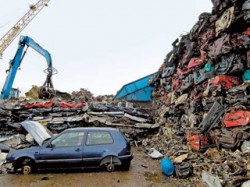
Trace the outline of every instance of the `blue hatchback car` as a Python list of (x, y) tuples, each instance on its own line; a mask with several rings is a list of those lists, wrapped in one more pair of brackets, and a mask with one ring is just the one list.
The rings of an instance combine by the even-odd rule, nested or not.
[(38, 123), (33, 121), (26, 121), (21, 125), (32, 134), (39, 146), (38, 146), (11, 151), (8, 154), (4, 165), (8, 169), (12, 168), (15, 172), (21, 169), (22, 174), (28, 174), (38, 169), (62, 169), (100, 168), (98, 167), (104, 168), (111, 172), (118, 166), (128, 171), (133, 156), (131, 149), (130, 144), (119, 130), (112, 128), (76, 128), (68, 129), (55, 136), (52, 135), (45, 127)]

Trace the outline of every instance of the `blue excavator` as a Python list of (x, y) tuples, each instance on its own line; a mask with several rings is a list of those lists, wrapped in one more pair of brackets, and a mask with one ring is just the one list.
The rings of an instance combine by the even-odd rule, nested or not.
[(52, 61), (50, 53), (38, 44), (31, 38), (27, 36), (21, 36), (19, 40), (18, 47), (18, 48), (14, 57), (10, 62), (9, 69), (6, 71), (8, 74), (1, 92), (1, 99), (7, 99), (9, 98), (12, 87), (17, 71), (20, 66), (23, 59), (26, 53), (28, 48), (30, 47), (32, 48), (43, 56), (44, 56), (47, 62), (47, 69), (44, 71), (48, 74), (44, 83), (40, 88), (39, 94), (39, 98), (44, 99), (50, 99), (54, 97), (55, 95), (55, 90), (54, 90), (51, 77), (57, 72), (55, 68), (52, 67)]

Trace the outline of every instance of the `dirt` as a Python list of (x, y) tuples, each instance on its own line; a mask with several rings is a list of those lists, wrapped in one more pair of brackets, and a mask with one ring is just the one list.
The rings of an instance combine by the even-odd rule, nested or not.
[(116, 171), (111, 173), (97, 170), (93, 171), (71, 171), (66, 173), (49, 171), (45, 172), (41, 172), (29, 175), (15, 174), (8, 174), (0, 176), (1, 181), (0, 186), (9, 187), (35, 186), (36, 187), (42, 186), (43, 187), (51, 187), (49, 186), (58, 187), (71, 187), (86, 187), (93, 186), (97, 187), (110, 186), (121, 187), (146, 186), (150, 187), (165, 186), (163, 187), (172, 186), (170, 187), (181, 186), (177, 184), (177, 180), (172, 177), (168, 177), (163, 174), (160, 169), (160, 160), (153, 160), (144, 153), (142, 148), (133, 148), (134, 158), (132, 161), (131, 166), (129, 171)]

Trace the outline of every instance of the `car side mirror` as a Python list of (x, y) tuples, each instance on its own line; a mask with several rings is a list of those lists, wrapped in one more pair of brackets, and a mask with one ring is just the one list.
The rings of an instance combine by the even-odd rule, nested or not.
[(47, 148), (54, 148), (56, 146), (51, 143), (47, 145)]

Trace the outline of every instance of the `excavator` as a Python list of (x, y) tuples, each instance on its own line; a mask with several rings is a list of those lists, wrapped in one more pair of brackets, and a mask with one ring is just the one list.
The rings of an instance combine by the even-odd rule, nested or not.
[(52, 61), (50, 53), (38, 44), (31, 38), (27, 36), (21, 36), (19, 40), (18, 47), (18, 48), (14, 57), (10, 62), (9, 69), (6, 71), (8, 74), (1, 92), (1, 99), (8, 99), (11, 91), (12, 87), (17, 71), (20, 66), (23, 59), (26, 53), (28, 48), (30, 47), (32, 48), (43, 56), (44, 56), (47, 62), (47, 68), (45, 71), (46, 74), (47, 72), (47, 76), (43, 86), (40, 87), (39, 96), (39, 98), (44, 99), (50, 99), (54, 97), (55, 95), (55, 90), (54, 90), (51, 77), (52, 77), (52, 75), (57, 73), (57, 71), (52, 65)]

